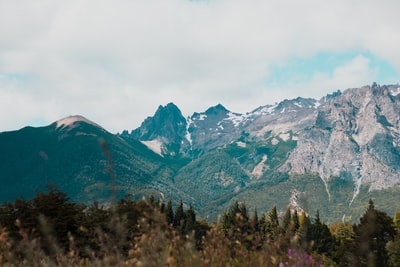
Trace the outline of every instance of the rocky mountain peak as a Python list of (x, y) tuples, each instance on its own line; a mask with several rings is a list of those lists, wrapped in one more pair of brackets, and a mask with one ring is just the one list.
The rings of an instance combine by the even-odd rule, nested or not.
[(89, 135), (93, 136), (100, 135), (107, 132), (104, 128), (92, 121), (80, 115), (72, 115), (61, 119), (55, 122), (50, 125), (51, 128), (56, 131), (59, 136), (58, 139), (61, 140), (68, 137), (77, 136), (85, 136)]
[(297, 98), (289, 100), (286, 99), (281, 102), (275, 107), (274, 111), (279, 113), (290, 112), (296, 112), (302, 109), (314, 109), (317, 101), (315, 99), (298, 97)]
[(218, 105), (208, 108), (205, 112), (206, 115), (212, 115), (225, 114), (229, 112), (222, 104), (216, 104)]
[(173, 103), (171, 102), (164, 106), (160, 105), (157, 110), (155, 114), (155, 116), (165, 114), (173, 114), (179, 116), (181, 116), (182, 115), (180, 109)]
[(131, 137), (141, 140), (146, 141), (154, 140), (155, 139), (159, 139), (167, 143), (180, 143), (185, 135), (186, 131), (186, 120), (179, 109), (174, 103), (169, 103), (165, 106), (160, 105), (154, 115), (154, 116), (146, 118), (143, 122), (140, 127), (136, 129), (131, 132)]
[(80, 115), (72, 115), (67, 117), (66, 117), (55, 122), (57, 128), (72, 128), (78, 126), (76, 125), (82, 122), (93, 125), (93, 126), (100, 127), (100, 126), (84, 117)]

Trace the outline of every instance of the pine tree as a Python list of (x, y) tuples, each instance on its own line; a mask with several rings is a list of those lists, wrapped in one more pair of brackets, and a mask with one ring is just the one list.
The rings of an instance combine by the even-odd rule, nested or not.
[(288, 206), (286, 209), (285, 214), (282, 221), (282, 233), (285, 234), (291, 225), (291, 222), (292, 220), (290, 207)]
[(173, 226), (176, 228), (181, 227), (184, 220), (185, 219), (184, 214), (183, 204), (182, 199), (176, 209), (175, 214), (173, 221)]
[(356, 253), (358, 264), (372, 266), (388, 266), (388, 256), (385, 248), (387, 243), (393, 239), (395, 235), (395, 231), (392, 224), (393, 223), (393, 219), (389, 217), (386, 213), (375, 209), (373, 201), (370, 198), (368, 209), (360, 219), (360, 223), (355, 227), (356, 245)]
[(333, 260), (337, 262), (341, 266), (355, 266), (355, 259), (353, 253), (355, 249), (355, 235), (353, 227), (349, 222), (345, 222), (343, 223), (339, 223), (331, 226), (331, 231), (336, 241), (336, 245), (335, 245), (333, 250), (332, 255)]
[(317, 251), (320, 254), (326, 254), (330, 253), (334, 245), (334, 240), (331, 234), (327, 225), (321, 222), (319, 214), (319, 212), (317, 209), (316, 217), (314, 223), (311, 224), (307, 234), (307, 238), (308, 242), (313, 242), (313, 250)]
[(255, 232), (259, 232), (260, 230), (260, 222), (258, 218), (258, 216), (257, 209), (255, 209), (253, 213), (252, 217), (250, 221), (251, 226), (253, 231)]
[(240, 213), (240, 209), (238, 201), (235, 201), (233, 205), (231, 206), (229, 210), (224, 212), (222, 216), (222, 221), (221, 225), (224, 232), (226, 235), (232, 229), (236, 227), (237, 223), (237, 215), (241, 214)]
[(242, 217), (243, 221), (248, 222), (249, 218), (249, 217), (247, 209), (246, 203), (243, 201), (240, 206), (240, 216)]
[(170, 200), (169, 200), (165, 209), (165, 213), (168, 225), (170, 225), (174, 223), (174, 214), (172, 205), (172, 201)]
[(268, 239), (274, 240), (277, 238), (278, 232), (279, 223), (276, 206), (275, 206), (269, 211), (268, 215), (268, 219), (266, 223), (266, 226), (265, 233)]
[(149, 198), (149, 203), (152, 207), (156, 207), (156, 202), (155, 198), (153, 194), (151, 194)]
[(268, 221), (266, 213), (263, 213), (259, 221), (259, 226), (262, 240), (265, 241), (267, 237), (267, 227)]
[(41, 229), (43, 235), (54, 237), (62, 247), (66, 248), (69, 242), (67, 233), (74, 234), (78, 232), (79, 225), (78, 218), (84, 208), (85, 207), (69, 201), (67, 194), (59, 190), (54, 185), (49, 185), (47, 188), (48, 192), (37, 192), (37, 194), (32, 200), (33, 209), (36, 213), (37, 225), (36, 229)]
[(190, 234), (194, 229), (195, 231), (196, 223), (196, 215), (194, 209), (192, 205), (191, 204), (189, 208), (185, 213), (184, 218), (184, 234)]
[(300, 226), (299, 218), (297, 210), (294, 210), (294, 212), (292, 218), (293, 228), (293, 232), (297, 232)]
[(279, 226), (279, 222), (278, 217), (276, 206), (274, 206), (269, 213), (269, 222), (270, 222), (272, 227), (277, 228)]
[(306, 212), (302, 212), (300, 215), (299, 220), (300, 224), (299, 229), (299, 237), (300, 243), (303, 247), (304, 248), (309, 250), (310, 248), (309, 249), (310, 241), (309, 243), (310, 238), (310, 234), (311, 222), (310, 218), (304, 213)]

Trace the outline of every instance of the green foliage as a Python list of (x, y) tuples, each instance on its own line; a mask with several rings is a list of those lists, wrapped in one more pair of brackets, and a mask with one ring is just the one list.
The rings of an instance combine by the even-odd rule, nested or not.
[(240, 158), (241, 157), (249, 152), (248, 148), (239, 146), (235, 143), (231, 143), (233, 144), (230, 144), (223, 150), (232, 157), (236, 158)]
[[(176, 186), (186, 193), (190, 203), (193, 200), (195, 207), (204, 207), (211, 202), (219, 199), (223, 196), (227, 196), (233, 192), (245, 186), (246, 183), (249, 179), (248, 175), (238, 163), (238, 162), (223, 151), (218, 150), (218, 151), (211, 152), (204, 156), (191, 162), (181, 169), (174, 178)], [(201, 186), (199, 185), (199, 181), (201, 181)]]
[(327, 225), (321, 222), (319, 215), (319, 212), (317, 211), (316, 217), (314, 222), (309, 229), (309, 235), (308, 233), (309, 242), (312, 241), (313, 243), (313, 250), (314, 250), (320, 254), (328, 255), (331, 251), (333, 247), (334, 243), (334, 240), (331, 234)]
[(400, 212), (397, 208), (393, 219), (393, 224), (394, 228), (397, 232), (398, 235), (400, 232)]
[(172, 201), (170, 200), (169, 200), (166, 207), (165, 211), (167, 222), (170, 225), (174, 223), (174, 214), (172, 205)]
[(278, 232), (279, 223), (277, 211), (276, 206), (275, 206), (269, 211), (268, 216), (268, 218), (266, 222), (265, 228), (265, 232), (268, 239), (275, 240), (277, 236)]
[(173, 204), (170, 200), (166, 205), (153, 197), (137, 201), (128, 196), (119, 200), (110, 207), (101, 206), (96, 202), (89, 206), (71, 202), (66, 194), (53, 187), (48, 187), (47, 193), (38, 191), (34, 198), (26, 201), (21, 199), (0, 205), (0, 266), (174, 266), (299, 266), (369, 266), (398, 266), (400, 261), (399, 246), (399, 233), (395, 231), (392, 225), (395, 220), (376, 208), (371, 201), (359, 224), (353, 226), (347, 222), (335, 224), (329, 228), (321, 219), (318, 210), (314, 218), (310, 218), (305, 212), (298, 213), (289, 209), (280, 217), (275, 205), (259, 218), (257, 209), (250, 215), (246, 203), (236, 201), (221, 217), (221, 221), (209, 225), (206, 221), (197, 219), (196, 212), (191, 204), (186, 210), (182, 200), (177, 204), (173, 213)]
[(392, 267), (400, 266), (400, 235), (398, 232), (393, 240), (389, 241), (386, 245), (386, 249), (388, 257), (388, 265)]
[(372, 200), (370, 199), (368, 208), (364, 214), (360, 219), (360, 223), (355, 226), (356, 255), (358, 264), (362, 265), (375, 266), (379, 265), (384, 266), (388, 266), (388, 256), (385, 248), (387, 243), (393, 240), (395, 235), (395, 231), (392, 224), (393, 220), (386, 213), (376, 209)]
[(331, 230), (332, 234), (336, 241), (335, 246), (333, 250), (331, 255), (333, 260), (339, 263), (339, 266), (354, 266), (356, 261), (355, 262), (355, 257), (354, 252), (356, 247), (355, 240), (355, 235), (353, 227), (349, 222), (345, 222), (343, 223), (337, 223), (331, 226), (330, 230)]

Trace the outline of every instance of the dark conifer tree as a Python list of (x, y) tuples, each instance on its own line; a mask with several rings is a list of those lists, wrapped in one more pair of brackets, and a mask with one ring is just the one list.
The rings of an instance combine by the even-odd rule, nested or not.
[(299, 229), (300, 244), (306, 249), (310, 250), (309, 245), (310, 235), (311, 221), (308, 215), (303, 212), (302, 212), (299, 219), (300, 224)]
[(276, 206), (275, 206), (270, 210), (269, 215), (269, 221), (272, 227), (277, 228), (279, 226), (279, 222), (278, 217)]
[(367, 210), (360, 219), (360, 223), (355, 226), (356, 256), (357, 264), (363, 266), (388, 266), (388, 257), (386, 249), (386, 244), (393, 239), (395, 235), (395, 231), (393, 227), (393, 220), (384, 212), (375, 209), (373, 201), (370, 198), (369, 205)]
[(151, 194), (149, 198), (149, 203), (152, 207), (156, 207), (156, 202), (155, 198), (153, 194)]
[(320, 254), (326, 254), (330, 253), (334, 245), (334, 240), (331, 234), (327, 225), (321, 222), (319, 214), (319, 211), (317, 211), (316, 216), (314, 223), (311, 224), (309, 230), (308, 229), (307, 240), (309, 242), (313, 242), (313, 250), (318, 252)]
[(292, 229), (293, 233), (298, 231), (298, 230), (300, 226), (298, 213), (296, 209), (295, 209), (292, 217), (292, 221), (293, 227)]
[(285, 214), (282, 220), (282, 226), (281, 224), (282, 234), (285, 234), (289, 228), (290, 226), (291, 228), (291, 222), (292, 220), (290, 207), (288, 206), (286, 209)]
[(194, 209), (192, 205), (191, 204), (189, 208), (185, 213), (184, 218), (184, 234), (191, 234), (191, 232), (195, 230), (196, 226), (196, 215)]
[(268, 216), (268, 220), (267, 218), (265, 233), (268, 239), (274, 240), (277, 238), (278, 232), (279, 223), (277, 211), (276, 206), (275, 206), (269, 211)]
[(168, 224), (170, 225), (174, 223), (174, 214), (172, 205), (172, 201), (170, 200), (169, 200), (165, 209), (165, 213), (167, 221)]
[(259, 225), (262, 241), (263, 239), (263, 243), (266, 240), (267, 236), (267, 225), (268, 221), (266, 213), (263, 213), (259, 221)]
[(250, 221), (251, 227), (254, 232), (259, 232), (260, 230), (260, 222), (258, 218), (258, 216), (257, 209), (255, 209), (253, 213), (252, 217)]
[(226, 235), (231, 230), (229, 229), (235, 228), (235, 227), (237, 223), (237, 215), (239, 215), (241, 211), (240, 212), (239, 202), (237, 201), (236, 200), (232, 206), (231, 206), (229, 210), (224, 212), (222, 216), (222, 218), (221, 225), (224, 232)]
[(165, 210), (166, 206), (164, 202), (160, 202), (159, 207), (159, 209), (161, 213), (165, 214)]
[(185, 215), (184, 212), (182, 199), (179, 204), (176, 208), (175, 214), (173, 222), (173, 226), (176, 228), (181, 227), (183, 223), (185, 218), (184, 215)]
[(77, 235), (80, 222), (78, 220), (80, 214), (85, 207), (69, 201), (66, 193), (62, 192), (49, 184), (47, 193), (41, 192), (37, 192), (37, 195), (32, 199), (32, 204), (37, 215), (38, 224), (35, 228), (42, 231), (42, 234), (46, 236), (46, 238), (51, 237), (55, 238), (63, 248), (67, 248), (69, 243), (68, 234)]

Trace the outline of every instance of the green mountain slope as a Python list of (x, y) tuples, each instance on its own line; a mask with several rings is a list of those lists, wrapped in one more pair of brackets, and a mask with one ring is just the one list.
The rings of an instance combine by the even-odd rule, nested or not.
[(119, 136), (114, 135), (95, 125), (82, 121), (77, 121), (72, 126), (58, 127), (56, 123), (46, 127), (35, 128), (27, 127), (17, 131), (0, 133), (0, 150), (8, 153), (0, 153), (0, 181), (2, 185), (0, 189), (0, 201), (10, 201), (17, 197), (29, 198), (34, 195), (35, 190), (44, 188), (46, 184), (54, 184), (74, 199), (84, 202), (98, 200), (102, 202), (110, 200), (113, 191), (118, 192), (119, 196), (130, 194), (139, 196), (144, 194), (158, 192), (160, 187), (171, 188), (171, 179), (175, 172), (172, 164), (150, 150), (139, 141), (133, 141), (127, 142)]

